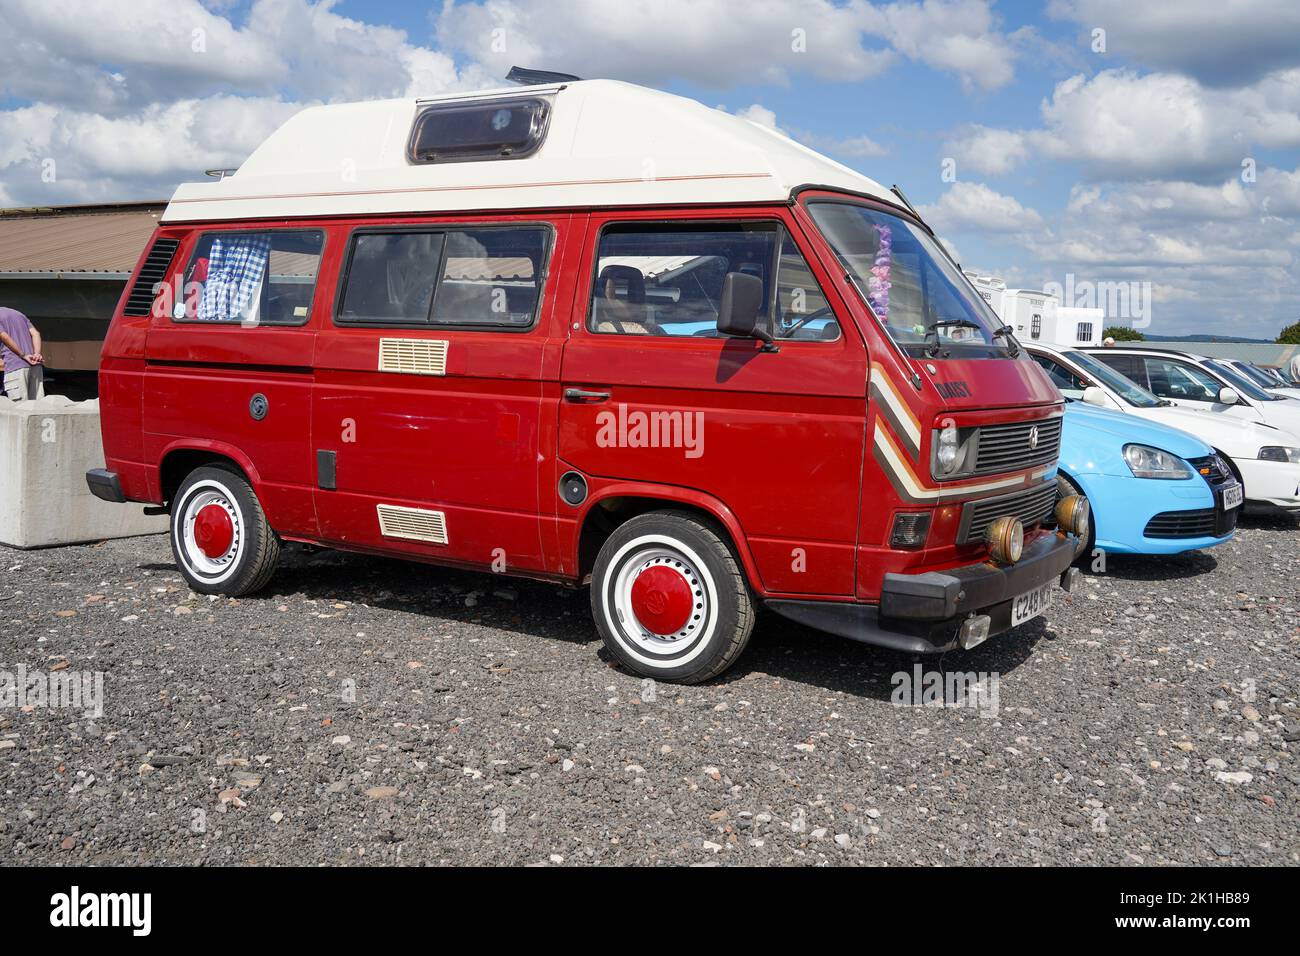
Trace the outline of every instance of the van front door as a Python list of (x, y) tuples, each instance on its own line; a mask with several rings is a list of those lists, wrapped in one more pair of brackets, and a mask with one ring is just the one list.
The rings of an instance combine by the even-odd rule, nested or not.
[[(560, 467), (584, 473), (597, 496), (611, 482), (623, 485), (619, 494), (653, 494), (665, 487), (701, 492), (731, 511), (742, 528), (765, 588), (775, 593), (849, 596), (854, 590), (855, 548), (865, 424), (866, 350), (842, 303), (827, 298), (828, 276), (801, 251), (798, 228), (782, 208), (758, 214), (750, 209), (721, 219), (716, 211), (592, 215), (585, 257), (585, 292), (577, 294), (563, 358), (559, 442)], [(762, 279), (767, 322), (780, 349), (766, 352), (756, 340), (722, 336), (715, 327), (724, 279), (735, 271)]]
[[(311, 440), (316, 458), (316, 500), (323, 540), (337, 545), (507, 570), (544, 570), (539, 513), (542, 447), (554, 448), (553, 429), (543, 417), (543, 380), (547, 377), (548, 325), (563, 285), (553, 266), (565, 249), (567, 216), (524, 222), (426, 221), (356, 227), (347, 237), (333, 322), (321, 332), (317, 353)], [(550, 346), (555, 355), (549, 377), (558, 378), (558, 345)]]

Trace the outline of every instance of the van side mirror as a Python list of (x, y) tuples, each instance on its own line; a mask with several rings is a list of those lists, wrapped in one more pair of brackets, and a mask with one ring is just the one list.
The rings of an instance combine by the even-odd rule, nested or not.
[(1217, 400), (1220, 404), (1231, 405), (1235, 405), (1239, 403), (1240, 399), (1238, 394), (1234, 389), (1225, 386), (1218, 392)]
[(1108, 401), (1102, 389), (1094, 385), (1084, 388), (1082, 395), (1082, 401), (1087, 404), (1103, 408), (1108, 407)]
[(761, 326), (759, 319), (763, 304), (763, 283), (760, 278), (746, 273), (730, 272), (724, 277), (717, 321), (717, 331), (727, 335), (754, 338), (764, 342), (764, 351), (779, 351), (770, 333)]

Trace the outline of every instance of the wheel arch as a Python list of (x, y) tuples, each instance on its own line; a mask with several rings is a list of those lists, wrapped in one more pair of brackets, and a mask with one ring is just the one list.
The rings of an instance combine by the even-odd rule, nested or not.
[(165, 449), (159, 460), (158, 476), (160, 500), (169, 504), (187, 475), (198, 467), (211, 466), (233, 468), (245, 478), (257, 493), (260, 483), (257, 471), (250, 460), (235, 447), (220, 442), (192, 442), (178, 441)]
[(578, 580), (584, 583), (591, 573), (601, 546), (618, 527), (633, 517), (654, 511), (669, 510), (692, 514), (714, 528), (739, 561), (751, 588), (757, 593), (764, 593), (755, 562), (749, 549), (743, 528), (734, 513), (722, 502), (711, 495), (691, 489), (638, 483), (616, 483), (603, 486), (588, 499), (578, 520), (571, 556)]

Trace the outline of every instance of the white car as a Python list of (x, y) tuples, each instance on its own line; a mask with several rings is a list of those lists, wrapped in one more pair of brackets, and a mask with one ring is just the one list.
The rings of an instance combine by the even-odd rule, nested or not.
[[(1032, 342), (1026, 346), (1033, 359), (1045, 370), (1065, 396), (1094, 405), (1133, 414), (1194, 434), (1228, 460), (1244, 487), (1247, 509), (1253, 511), (1279, 509), (1300, 514), (1300, 436), (1274, 425), (1187, 406), (1174, 405), (1116, 371), (1093, 352), (1075, 349), (1059, 349)], [(1168, 353), (1150, 353), (1163, 359)], [(1116, 353), (1125, 357), (1130, 350)]]
[(1228, 366), (1247, 378), (1268, 392), (1295, 399), (1300, 399), (1300, 388), (1291, 385), (1279, 376), (1250, 363), (1234, 359), (1214, 359), (1215, 364)]

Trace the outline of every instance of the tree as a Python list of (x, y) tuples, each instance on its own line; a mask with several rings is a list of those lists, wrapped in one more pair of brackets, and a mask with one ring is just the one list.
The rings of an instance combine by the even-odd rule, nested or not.
[(1296, 322), (1282, 330), (1276, 340), (1278, 344), (1283, 344), (1300, 345), (1300, 322)]
[(1113, 338), (1117, 341), (1145, 341), (1145, 336), (1139, 331), (1129, 327), (1114, 326), (1104, 329), (1102, 335), (1103, 341), (1107, 338)]

